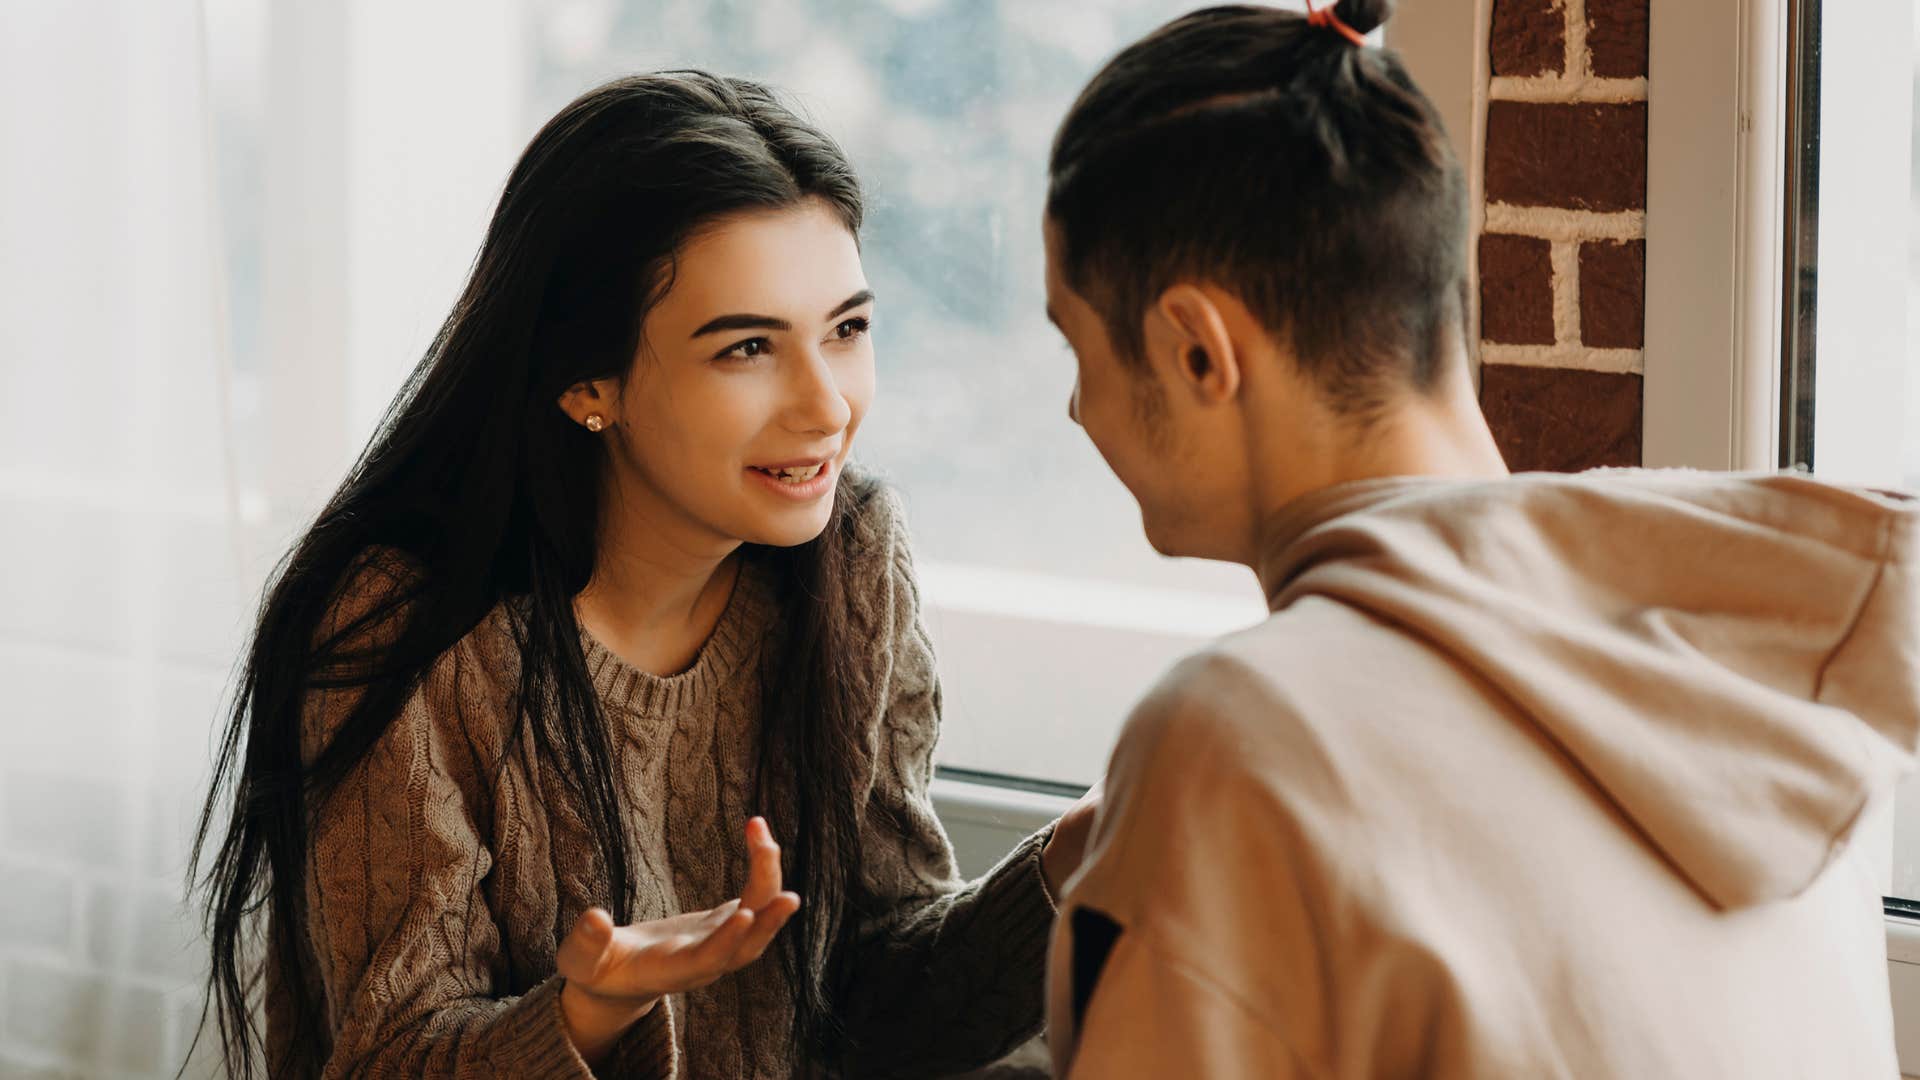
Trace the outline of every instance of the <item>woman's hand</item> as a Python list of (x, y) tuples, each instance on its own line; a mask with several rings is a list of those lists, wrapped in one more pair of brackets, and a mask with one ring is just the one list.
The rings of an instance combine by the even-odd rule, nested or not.
[(1056, 901), (1061, 900), (1064, 887), (1081, 863), (1087, 842), (1102, 796), (1102, 783), (1097, 783), (1059, 819), (1041, 855), (1043, 873), (1050, 892)]
[(584, 1059), (595, 1065), (626, 1029), (650, 1011), (662, 996), (698, 989), (759, 959), (801, 903), (798, 895), (781, 890), (780, 850), (763, 818), (748, 823), (749, 876), (741, 897), (715, 908), (616, 928), (606, 910), (594, 907), (581, 915), (559, 949), (557, 968), (566, 981), (559, 999), (569, 1036)]

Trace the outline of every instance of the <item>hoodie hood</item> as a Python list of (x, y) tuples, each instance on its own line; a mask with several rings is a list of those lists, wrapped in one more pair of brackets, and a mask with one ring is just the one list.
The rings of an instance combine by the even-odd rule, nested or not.
[(1574, 476), (1526, 475), (1489, 482), (1402, 478), (1345, 484), (1287, 506), (1269, 533), (1260, 575), (1276, 613), (1306, 596), (1327, 597), (1400, 628), (1484, 679), (1571, 757), (1701, 895), (1727, 910), (1797, 895), (1819, 876), (1870, 805), (1888, 796), (1920, 744), (1920, 503), (1903, 495), (1841, 488), (1796, 475), (1743, 476), (1675, 471), (1606, 470)]

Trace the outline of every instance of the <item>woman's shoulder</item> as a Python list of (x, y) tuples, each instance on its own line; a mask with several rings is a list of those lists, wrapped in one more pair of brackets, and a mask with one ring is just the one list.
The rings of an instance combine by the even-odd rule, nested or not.
[(393, 665), (416, 673), (416, 692), (430, 700), (449, 695), (457, 682), (467, 697), (475, 693), (474, 679), (483, 683), (486, 694), (509, 691), (518, 678), (520, 656), (505, 600), (479, 615), (455, 616), (435, 641), (422, 643), (425, 651), (414, 657), (393, 654), (414, 617), (431, 617), (423, 592), (428, 586), (426, 565), (415, 554), (395, 546), (373, 545), (359, 552), (338, 577), (316, 643), (323, 667), (338, 675), (369, 677)]
[(917, 617), (920, 604), (919, 582), (913, 558), (906, 500), (892, 484), (873, 472), (850, 470), (846, 479), (851, 485), (847, 525), (849, 538), (845, 585), (848, 601), (858, 623), (866, 625), (869, 631), (886, 637)]
[(904, 554), (910, 549), (906, 503), (898, 489), (880, 474), (863, 466), (848, 469), (843, 481), (847, 488), (847, 526), (851, 540), (850, 553), (856, 558), (888, 557), (897, 552)]
[(400, 548), (373, 544), (354, 555), (334, 581), (316, 631), (314, 646), (323, 662), (334, 657), (377, 649), (390, 645), (404, 628), (408, 607), (422, 581), (422, 566), (415, 557)]

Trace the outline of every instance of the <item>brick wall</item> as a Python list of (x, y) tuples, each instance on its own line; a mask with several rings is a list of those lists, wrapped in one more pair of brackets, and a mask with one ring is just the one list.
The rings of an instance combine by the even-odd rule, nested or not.
[(1568, 471), (1604, 465), (1638, 465), (1641, 457), (1649, 0), (1494, 0), (1490, 33), (1484, 157), (1485, 225), (1479, 241), (1482, 407), (1511, 468)]

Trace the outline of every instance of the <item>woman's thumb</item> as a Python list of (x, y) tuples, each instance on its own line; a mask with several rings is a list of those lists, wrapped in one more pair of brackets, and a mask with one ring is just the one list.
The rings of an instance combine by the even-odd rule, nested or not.
[(591, 979), (597, 972), (613, 938), (614, 925), (609, 913), (604, 908), (592, 907), (581, 915), (562, 947), (558, 965), (569, 979)]

